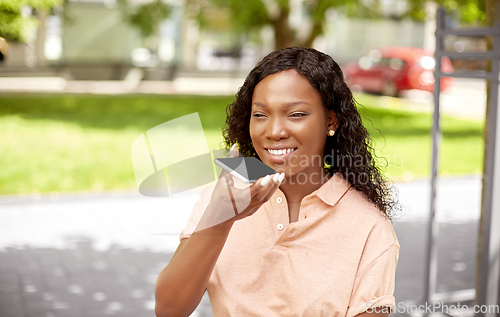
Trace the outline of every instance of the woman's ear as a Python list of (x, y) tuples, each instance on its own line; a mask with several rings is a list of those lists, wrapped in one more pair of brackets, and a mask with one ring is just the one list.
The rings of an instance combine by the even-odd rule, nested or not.
[(327, 120), (328, 126), (327, 125), (328, 130), (332, 130), (336, 131), (338, 127), (338, 123), (337, 116), (333, 110), (329, 110), (328, 112), (328, 116)]

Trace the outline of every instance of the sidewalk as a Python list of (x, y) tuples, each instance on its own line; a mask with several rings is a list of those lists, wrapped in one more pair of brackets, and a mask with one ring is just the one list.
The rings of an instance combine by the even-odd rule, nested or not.
[(128, 79), (120, 81), (110, 81), (67, 80), (61, 77), (0, 77), (0, 93), (5, 92), (25, 92), (34, 93), (38, 92), (51, 93), (75, 93), (108, 94), (112, 95), (119, 94), (137, 93), (154, 94), (190, 94), (213, 95), (234, 95), (238, 89), (244, 82), (244, 78), (236, 77), (203, 77), (199, 78), (191, 77), (179, 77), (172, 81), (141, 81), (139, 77), (132, 77)]
[[(33, 316), (39, 317), (52, 316), (92, 317), (113, 315), (141, 317), (154, 316), (154, 285), (157, 275), (167, 264), (178, 243), (178, 234), (183, 228), (197, 195), (185, 193), (178, 197), (168, 199), (143, 197), (135, 193), (110, 193), (99, 195), (45, 196), (41, 198), (21, 197), (0, 197), (0, 311), (2, 317)], [(439, 292), (474, 288), (477, 235), (480, 203), (481, 186), (479, 177), (445, 178), (440, 183), (438, 215), (440, 226), (438, 282), (437, 287)], [(428, 181), (417, 181), (398, 185), (401, 202), (407, 207), (405, 215), (394, 225), (401, 246), (396, 285), (396, 302), (419, 303), (423, 286), (426, 233), (426, 220), (429, 192)], [(212, 316), (207, 296), (192, 316)]]

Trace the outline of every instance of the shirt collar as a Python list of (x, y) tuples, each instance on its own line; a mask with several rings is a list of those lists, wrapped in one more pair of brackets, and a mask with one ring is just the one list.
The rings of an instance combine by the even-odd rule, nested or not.
[(350, 188), (351, 186), (339, 173), (335, 173), (329, 180), (318, 189), (312, 193), (318, 197), (328, 205), (333, 206), (339, 201)]

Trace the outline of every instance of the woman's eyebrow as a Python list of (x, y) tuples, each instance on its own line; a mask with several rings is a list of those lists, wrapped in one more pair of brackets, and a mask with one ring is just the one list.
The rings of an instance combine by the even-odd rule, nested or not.
[[(283, 106), (289, 108), (287, 107), (291, 107), (299, 105), (309, 105), (309, 103), (305, 101), (295, 101), (293, 102), (283, 103)], [(254, 106), (266, 108), (267, 106), (268, 105), (258, 102), (253, 102), (252, 105)]]

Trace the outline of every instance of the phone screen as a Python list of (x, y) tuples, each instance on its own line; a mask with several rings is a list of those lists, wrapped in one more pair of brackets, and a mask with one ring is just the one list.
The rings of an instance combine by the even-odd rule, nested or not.
[(254, 183), (260, 178), (268, 175), (277, 173), (275, 170), (265, 164), (261, 161), (254, 157), (238, 157), (234, 158), (226, 158), (214, 159), (215, 163), (223, 168), (228, 171), (232, 175), (247, 183)]

